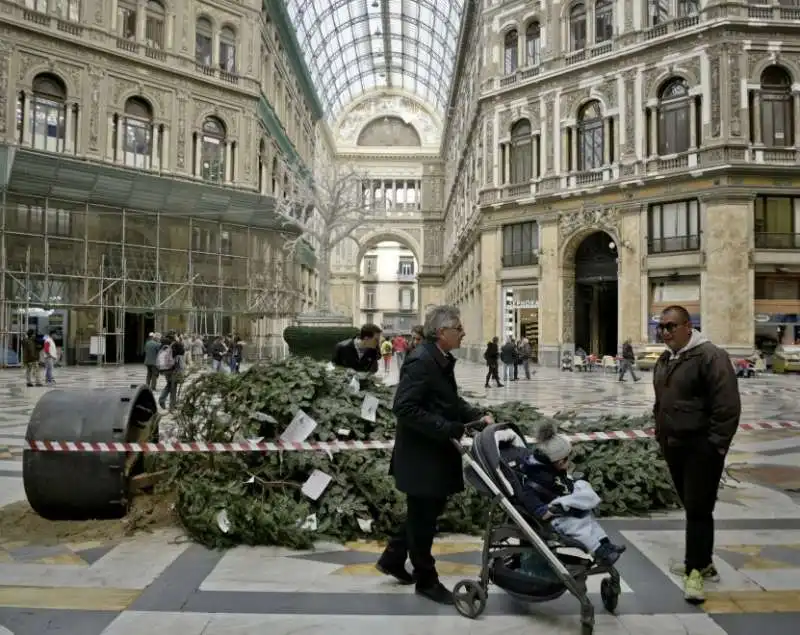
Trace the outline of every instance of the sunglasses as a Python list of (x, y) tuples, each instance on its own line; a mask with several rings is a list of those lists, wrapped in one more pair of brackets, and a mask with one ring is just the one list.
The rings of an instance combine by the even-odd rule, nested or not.
[(672, 322), (668, 322), (666, 323), (658, 323), (656, 327), (657, 330), (669, 333), (673, 333), (679, 327), (683, 325)]

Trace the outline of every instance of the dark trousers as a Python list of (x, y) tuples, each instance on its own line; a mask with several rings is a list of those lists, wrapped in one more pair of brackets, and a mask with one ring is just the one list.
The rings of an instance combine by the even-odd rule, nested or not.
[(159, 373), (157, 366), (153, 365), (146, 365), (147, 372), (146, 381), (147, 386), (152, 390), (155, 390)]
[(705, 439), (700, 439), (681, 445), (661, 445), (673, 481), (686, 513), (685, 548), (685, 565), (687, 573), (693, 570), (700, 571), (712, 563), (712, 556), (714, 545), (714, 520), (713, 515), (724, 464), (724, 456)]
[(407, 495), (407, 515), (405, 521), (396, 534), (390, 541), (381, 559), (387, 565), (404, 565), (407, 557), (411, 560), (417, 585), (423, 588), (430, 587), (438, 582), (438, 576), (435, 566), (435, 560), (431, 553), (438, 520), (446, 505), (447, 498), (426, 498)]
[(489, 363), (485, 383), (488, 387), (490, 379), (494, 379), (499, 386), (501, 384), (498, 371), (498, 363)]

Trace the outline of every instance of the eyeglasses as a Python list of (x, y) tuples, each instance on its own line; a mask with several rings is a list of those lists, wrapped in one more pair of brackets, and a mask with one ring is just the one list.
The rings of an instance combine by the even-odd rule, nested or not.
[(459, 325), (455, 326), (447, 327), (445, 328), (450, 328), (455, 330), (459, 332), (463, 332), (464, 330), (464, 329), (463, 325)]
[(666, 323), (658, 323), (656, 327), (658, 331), (663, 331), (668, 333), (672, 333), (678, 328), (683, 325), (672, 322), (668, 322)]

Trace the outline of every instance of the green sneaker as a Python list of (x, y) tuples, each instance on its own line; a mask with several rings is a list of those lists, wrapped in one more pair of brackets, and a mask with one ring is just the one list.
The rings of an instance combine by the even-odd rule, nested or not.
[(699, 604), (705, 602), (704, 585), (704, 579), (702, 574), (697, 570), (692, 570), (689, 575), (684, 577), (684, 592), (685, 600), (693, 604)]
[[(720, 576), (714, 565), (711, 564), (700, 571), (703, 578), (707, 581), (716, 583), (720, 581)], [(682, 576), (686, 575), (685, 567), (684, 563), (678, 562), (670, 564), (669, 571), (675, 575)]]

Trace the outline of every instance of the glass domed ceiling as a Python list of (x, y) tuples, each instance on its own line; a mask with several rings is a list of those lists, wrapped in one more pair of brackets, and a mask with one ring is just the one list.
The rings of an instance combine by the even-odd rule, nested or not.
[(366, 92), (382, 88), (399, 88), (413, 93), (441, 112), (446, 106), (455, 60), (458, 35), (465, 0), (286, 0), (286, 7), (328, 118), (335, 119), (349, 102)]

